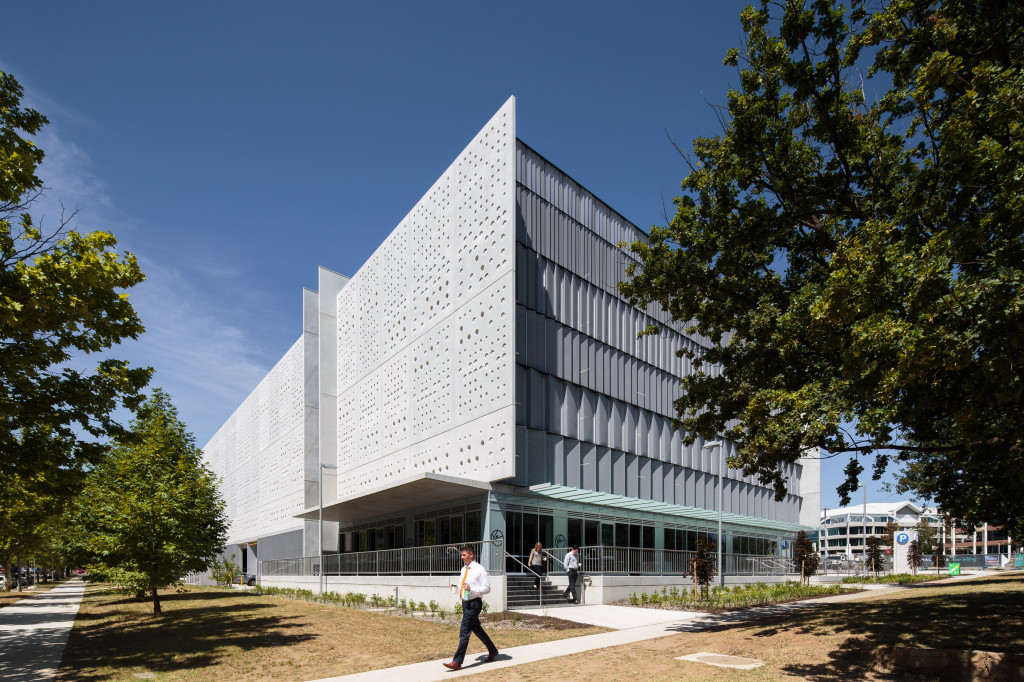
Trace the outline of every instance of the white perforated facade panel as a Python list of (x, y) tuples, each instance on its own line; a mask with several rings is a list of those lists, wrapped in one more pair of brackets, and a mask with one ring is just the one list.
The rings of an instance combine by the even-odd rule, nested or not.
[(508, 100), (338, 295), (338, 496), (344, 498), (426, 471), (485, 481), (500, 480), (514, 475), (515, 373), (515, 146), (514, 99)]
[(301, 527), (295, 516), (303, 511), (303, 480), (304, 458), (303, 341), (301, 337), (203, 448), (204, 458), (219, 480), (229, 522), (229, 544), (243, 541)]

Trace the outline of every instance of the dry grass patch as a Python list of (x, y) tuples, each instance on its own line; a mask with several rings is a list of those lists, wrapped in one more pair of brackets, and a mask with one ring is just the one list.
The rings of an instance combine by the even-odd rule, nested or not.
[[(911, 646), (1024, 653), (1024, 575), (988, 577), (946, 585), (927, 584), (887, 594), (872, 595), (846, 602), (810, 608), (785, 615), (723, 626), (496, 671), (488, 675), (488, 680), (550, 680), (569, 670), (580, 679), (665, 681), (740, 680), (748, 681), (794, 679), (824, 682), (906, 679), (876, 668), (877, 651), (894, 643)], [(751, 671), (734, 671), (678, 660), (674, 657), (704, 651), (763, 660), (766, 665)]]
[[(137, 673), (156, 673), (155, 679), (250, 680), (308, 680), (436, 659), (449, 660), (457, 645), (458, 626), (263, 595), (257, 596), (238, 590), (189, 587), (187, 593), (168, 593), (161, 597), (163, 614), (154, 617), (151, 602), (141, 602), (112, 592), (87, 592), (63, 657), (57, 680), (134, 680)], [(495, 625), (488, 630), (498, 649), (607, 631), (596, 627), (548, 630), (516, 628), (500, 629)], [(471, 639), (470, 656), (486, 651), (475, 638)]]

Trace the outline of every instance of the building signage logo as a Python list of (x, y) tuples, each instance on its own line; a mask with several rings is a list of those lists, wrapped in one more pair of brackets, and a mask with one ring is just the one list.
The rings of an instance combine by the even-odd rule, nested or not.
[(910, 538), (909, 534), (905, 532), (901, 532), (896, 535), (896, 542), (901, 545), (907, 544)]

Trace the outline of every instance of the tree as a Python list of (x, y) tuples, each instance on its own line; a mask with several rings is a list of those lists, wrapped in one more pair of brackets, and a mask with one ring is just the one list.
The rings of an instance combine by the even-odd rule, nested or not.
[(63, 215), (55, 229), (49, 231), (28, 212), (44, 190), (36, 171), (45, 154), (26, 135), (35, 135), (48, 121), (41, 113), (21, 106), (22, 88), (14, 77), (0, 71), (0, 468), (15, 467), (25, 476), (94, 464), (104, 457), (105, 447), (100, 438), (125, 434), (113, 415), (120, 404), (134, 410), (142, 400), (141, 392), (152, 374), (149, 368), (131, 368), (126, 362), (106, 357), (91, 372), (74, 367), (67, 361), (109, 349), (124, 339), (137, 337), (144, 330), (124, 291), (144, 280), (134, 255), (114, 252), (117, 241), (110, 233), (99, 231), (84, 234), (68, 229), (75, 214)]
[(894, 546), (894, 536), (900, 529), (899, 524), (891, 520), (886, 523), (885, 530), (882, 536), (882, 544), (892, 547)]
[(716, 558), (715, 547), (711, 542), (706, 534), (699, 534), (693, 566), (695, 581), (696, 585), (700, 585), (702, 594), (707, 594), (707, 589), (716, 571)]
[(636, 256), (620, 289), (634, 305), (660, 304), (679, 328), (707, 341), (678, 352), (692, 361), (696, 373), (682, 378), (683, 394), (676, 402), (677, 426), (687, 431), (686, 442), (723, 435), (739, 443), (730, 465), (773, 486), (779, 499), (787, 491), (786, 465), (820, 449), (852, 455), (840, 493), (846, 505), (864, 467), (858, 458), (874, 453), (873, 476), (879, 479), (893, 458), (900, 469), (896, 487), (934, 501), (957, 517), (1002, 524), (1017, 536), (1024, 530), (1024, 432), (1024, 378), (1019, 370), (1024, 360), (1024, 141), (1017, 132), (1024, 118), (1024, 8), (1004, 0), (891, 1), (874, 14), (867, 0), (850, 0), (847, 11), (827, 0), (764, 2), (741, 15), (747, 43), (729, 52), (725, 63), (743, 67), (722, 111), (723, 134), (695, 140), (673, 221), (630, 247)]
[(799, 566), (801, 571), (801, 582), (806, 583), (807, 578), (813, 575), (817, 572), (819, 561), (819, 556), (806, 532), (802, 531), (798, 531), (796, 541), (794, 545), (794, 563)]
[(228, 557), (221, 557), (213, 562), (210, 569), (212, 579), (219, 584), (233, 584), (237, 578), (242, 574), (241, 567), (235, 563), (235, 554), (233, 553)]
[(873, 535), (866, 539), (865, 568), (872, 571), (876, 579), (879, 571), (883, 569), (881, 546), (881, 539)]
[(193, 436), (179, 419), (169, 397), (157, 388), (142, 407), (131, 428), (131, 438), (116, 443), (108, 458), (95, 469), (83, 497), (83, 507), (89, 534), (90, 550), (115, 582), (152, 593), (154, 613), (161, 613), (158, 590), (186, 573), (204, 571), (214, 563), (226, 540), (226, 522), (223, 503), (213, 475), (201, 461), (201, 452), (195, 445)]
[(914, 528), (918, 533), (918, 542), (919, 540), (922, 555), (928, 554), (933, 552), (933, 548), (937, 535), (937, 529), (928, 522), (927, 518), (922, 517)]
[[(41, 552), (49, 554), (60, 534), (54, 534), (54, 527), (64, 511), (72, 493), (80, 488), (83, 477), (81, 469), (59, 468), (52, 471), (36, 471), (31, 468), (0, 467), (0, 565), (11, 575), (14, 559), (18, 557), (25, 558), (33, 554)], [(36, 442), (43, 442), (47, 448), (52, 440), (47, 434), (35, 440), (33, 430), (25, 430), (19, 435), (18, 442), (22, 452), (33, 453)], [(6, 589), (10, 589), (12, 585), (7, 583)]]
[(916, 576), (918, 568), (919, 568), (922, 562), (922, 553), (921, 546), (918, 540), (912, 540), (908, 546), (908, 563), (912, 569), (912, 573)]

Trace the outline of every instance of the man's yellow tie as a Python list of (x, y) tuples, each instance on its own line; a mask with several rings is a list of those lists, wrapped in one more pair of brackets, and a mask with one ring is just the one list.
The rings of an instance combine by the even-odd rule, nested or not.
[(468, 566), (469, 565), (465, 566), (463, 571), (462, 578), (459, 591), (460, 599), (464, 598), (463, 597), (465, 584), (468, 574)]

